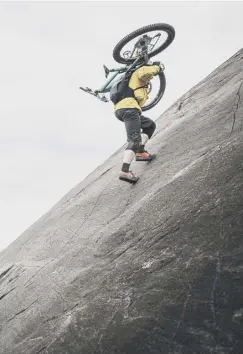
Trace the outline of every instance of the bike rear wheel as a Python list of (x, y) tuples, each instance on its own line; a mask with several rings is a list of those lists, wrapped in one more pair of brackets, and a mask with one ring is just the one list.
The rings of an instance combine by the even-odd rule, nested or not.
[(152, 101), (142, 107), (142, 111), (146, 111), (149, 110), (155, 106), (156, 106), (163, 96), (165, 91), (166, 85), (166, 79), (164, 73), (165, 72), (160, 72), (157, 76), (159, 80), (159, 89), (155, 97)]
[[(123, 64), (131, 64), (136, 60), (137, 56), (133, 57), (126, 57), (122, 56), (122, 49), (130, 42), (136, 38), (140, 36), (154, 31), (158, 31), (164, 33), (162, 34), (167, 34), (167, 38), (155, 49), (154, 46), (151, 51), (148, 51), (148, 59), (156, 55), (166, 49), (173, 41), (175, 36), (175, 32), (174, 28), (170, 25), (163, 23), (158, 23), (156, 24), (148, 25), (138, 29), (129, 34), (120, 40), (114, 48), (113, 51), (113, 57), (116, 62)], [(161, 34), (156, 34), (153, 38), (161, 36)]]

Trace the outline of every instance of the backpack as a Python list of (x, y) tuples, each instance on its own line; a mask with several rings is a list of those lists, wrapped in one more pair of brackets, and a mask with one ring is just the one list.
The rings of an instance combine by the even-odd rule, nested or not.
[(131, 97), (137, 100), (134, 93), (135, 90), (143, 88), (148, 88), (148, 85), (145, 85), (137, 88), (133, 90), (133, 89), (129, 87), (129, 82), (131, 77), (134, 72), (135, 71), (131, 71), (127, 73), (123, 76), (124, 77), (119, 78), (115, 84), (112, 87), (110, 91), (110, 100), (115, 104), (116, 104), (120, 101), (125, 98)]
[(135, 97), (132, 89), (128, 87), (129, 81), (133, 72), (131, 72), (127, 74), (129, 75), (125, 75), (118, 80), (112, 87), (110, 91), (110, 100), (115, 104), (116, 104), (120, 101), (126, 97)]

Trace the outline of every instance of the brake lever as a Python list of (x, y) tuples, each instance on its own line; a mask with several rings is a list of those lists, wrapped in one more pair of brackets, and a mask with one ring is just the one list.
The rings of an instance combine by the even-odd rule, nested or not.
[(101, 101), (105, 102), (109, 102), (109, 100), (104, 96), (101, 97), (97, 96)]

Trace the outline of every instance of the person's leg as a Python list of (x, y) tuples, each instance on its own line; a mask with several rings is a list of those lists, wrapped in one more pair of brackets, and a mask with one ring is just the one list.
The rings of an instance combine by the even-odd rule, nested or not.
[(156, 128), (156, 123), (151, 119), (142, 115), (140, 116), (142, 133), (141, 135), (142, 141), (139, 151), (143, 153), (145, 145), (147, 142), (152, 136)]
[(142, 131), (141, 138), (142, 139), (140, 147), (138, 152), (136, 155), (136, 161), (149, 161), (153, 159), (156, 155), (149, 154), (145, 149), (145, 146), (147, 142), (152, 136), (156, 128), (156, 125), (154, 121), (149, 118), (146, 117), (142, 115), (140, 117), (141, 123), (141, 127)]
[(122, 167), (120, 177), (120, 179), (127, 180), (135, 182), (139, 179), (133, 175), (130, 170), (130, 166), (136, 154), (139, 150), (141, 143), (141, 127), (140, 114), (137, 109), (121, 109), (116, 112), (116, 117), (124, 122), (127, 136), (127, 140), (128, 144), (124, 154)]
[(139, 151), (139, 148), (141, 144), (141, 124), (139, 111), (136, 109), (128, 109), (124, 112), (123, 119), (123, 120), (125, 124), (127, 139), (128, 144), (124, 154), (124, 158), (123, 162), (124, 162), (122, 170), (128, 172), (129, 170), (130, 165), (134, 158), (136, 153)]

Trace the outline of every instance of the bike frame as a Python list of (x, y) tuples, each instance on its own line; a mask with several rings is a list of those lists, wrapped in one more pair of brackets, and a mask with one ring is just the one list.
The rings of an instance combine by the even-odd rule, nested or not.
[(112, 85), (111, 85), (113, 81), (117, 76), (118, 75), (124, 73), (125, 75), (132, 71), (137, 69), (142, 66), (147, 64), (149, 59), (148, 56), (148, 48), (146, 40), (147, 38), (145, 35), (143, 38), (138, 40), (136, 44), (132, 53), (133, 54), (136, 48), (142, 49), (141, 50), (141, 55), (139, 55), (136, 59), (130, 66), (128, 64), (127, 66), (115, 69), (110, 69), (110, 70), (105, 67), (105, 73), (107, 78), (110, 73), (114, 73), (106, 82), (101, 88), (97, 90), (93, 90), (87, 87), (86, 88), (80, 87), (82, 90), (95, 96), (101, 100), (105, 102), (109, 102), (105, 96), (99, 96), (99, 93), (106, 93), (110, 92)]
[(124, 73), (126, 72), (126, 68), (122, 67), (123, 68), (111, 69), (110, 68), (109, 73), (116, 73), (114, 74), (110, 77), (110, 78), (101, 88), (96, 91), (96, 92), (101, 93), (106, 93), (110, 91), (112, 85), (110, 85), (115, 78), (116, 78), (118, 74)]
[[(145, 63), (144, 59), (141, 63), (141, 58), (142, 57), (138, 57), (130, 66), (127, 66), (115, 69), (111, 69), (110, 68), (109, 73), (116, 73), (111, 76), (111, 78), (99, 89), (95, 91), (98, 93), (105, 93), (110, 91), (112, 81), (116, 78), (118, 74), (124, 73), (126, 74), (130, 72), (131, 70), (136, 69), (144, 65)], [(139, 60), (140, 62), (138, 65)]]

